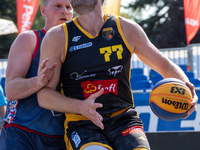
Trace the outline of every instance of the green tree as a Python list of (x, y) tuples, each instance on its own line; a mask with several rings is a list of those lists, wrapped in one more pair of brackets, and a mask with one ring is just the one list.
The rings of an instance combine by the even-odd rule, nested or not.
[[(16, 1), (12, 0), (3, 0), (3, 1), (1, 0), (0, 3), (0, 18), (14, 21), (15, 25), (17, 21), (16, 16)], [(0, 38), (0, 58), (7, 58), (10, 47), (15, 38), (16, 38), (17, 34), (15, 33), (16, 34), (1, 35)]]
[[(156, 10), (146, 19), (135, 17), (133, 18), (137, 23), (141, 25), (144, 30), (147, 34), (147, 35), (154, 45), (159, 48), (164, 48), (181, 47), (186, 46), (186, 35), (184, 19), (184, 13), (183, 0), (135, 0), (135, 2), (130, 3), (128, 7), (132, 9), (132, 10), (143, 11), (143, 15), (148, 15), (148, 8), (153, 8)], [(197, 43), (200, 41), (199, 37), (200, 37), (198, 32), (195, 38), (190, 42), (193, 43)]]
[[(17, 25), (16, 7), (16, 0), (1, 0), (0, 3), (0, 18), (4, 19), (11, 20)], [(10, 47), (17, 36), (19, 34), (15, 33), (14, 34), (2, 35), (0, 37), (0, 59), (3, 58), (7, 58), (8, 56), (9, 51)], [(43, 0), (41, 0), (33, 24), (31, 28), (32, 30), (35, 29), (41, 29), (43, 28), (45, 24), (45, 20), (43, 16), (42, 16), (40, 11), (40, 7), (43, 3)], [(77, 15), (74, 11), (74, 18)]]
[[(4, 19), (11, 20), (17, 25), (16, 7), (16, 1), (14, 0), (1, 0), (0, 3), (0, 18)], [(9, 51), (10, 47), (17, 36), (19, 34), (15, 33), (13, 34), (1, 35), (0, 38), (0, 59), (5, 58), (9, 57), (8, 56)], [(39, 7), (38, 10), (32, 26), (31, 29), (42, 29), (44, 26), (44, 17), (41, 15)], [(42, 1), (40, 1), (40, 6), (42, 5)]]
[(43, 0), (40, 0), (40, 2), (35, 18), (33, 24), (31, 28), (32, 30), (37, 29), (42, 29), (43, 28), (45, 24), (45, 20), (43, 16), (42, 16), (40, 11), (40, 7), (43, 3)]

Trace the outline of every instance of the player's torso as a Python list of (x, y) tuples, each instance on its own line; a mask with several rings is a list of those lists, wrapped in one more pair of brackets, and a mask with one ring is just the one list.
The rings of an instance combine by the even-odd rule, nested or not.
[(103, 108), (97, 110), (102, 114), (107, 114), (112, 113), (125, 108), (129, 107), (133, 105), (132, 93), (131, 92), (129, 80), (130, 74), (130, 61), (132, 52), (130, 48), (127, 43), (125, 43), (122, 37), (123, 35), (118, 18), (114, 16), (109, 15), (103, 26), (97, 36), (93, 37), (78, 25), (76, 18), (71, 22), (67, 24), (68, 34), (68, 46), (66, 58), (64, 63), (63, 63), (61, 75), (61, 81), (63, 85), (64, 94), (67, 96), (76, 98), (84, 100), (88, 98), (92, 94), (97, 92), (102, 88), (104, 88), (104, 94), (95, 100), (99, 102), (103, 104)]
[[(64, 114), (53, 112), (54, 111), (44, 109), (39, 106), (37, 100), (37, 93), (35, 93), (30, 96), (26, 98), (14, 101), (9, 102), (7, 112), (7, 116), (6, 121), (12, 125), (13, 124), (17, 124), (21, 126), (41, 133), (49, 135), (63, 135), (64, 133), (63, 123), (64, 121)], [(29, 78), (37, 76), (38, 67), (39, 63), (40, 55), (40, 49), (41, 43), (45, 34), (45, 32), (41, 30), (37, 30), (33, 32), (35, 32), (37, 39), (36, 49), (35, 50), (33, 54), (32, 60), (29, 71), (28, 72), (26, 78)]]

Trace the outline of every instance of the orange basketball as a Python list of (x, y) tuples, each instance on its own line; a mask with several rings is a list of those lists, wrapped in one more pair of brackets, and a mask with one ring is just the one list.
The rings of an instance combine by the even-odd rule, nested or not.
[(153, 112), (160, 118), (164, 120), (171, 121), (179, 120), (180, 119), (184, 117), (189, 109), (191, 108), (192, 96), (191, 92), (187, 85), (182, 81), (178, 79), (174, 78), (167, 78), (158, 82), (152, 89), (149, 100), (150, 106)]

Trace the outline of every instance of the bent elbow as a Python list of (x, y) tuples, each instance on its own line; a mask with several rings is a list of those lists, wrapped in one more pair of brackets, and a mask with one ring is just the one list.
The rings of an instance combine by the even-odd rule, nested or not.
[(10, 92), (6, 90), (5, 91), (6, 95), (5, 95), (8, 101), (11, 101), (16, 100), (12, 93), (13, 92)]
[(43, 98), (42, 97), (42, 93), (39, 91), (37, 94), (37, 98), (38, 104), (40, 107), (45, 108), (45, 103)]

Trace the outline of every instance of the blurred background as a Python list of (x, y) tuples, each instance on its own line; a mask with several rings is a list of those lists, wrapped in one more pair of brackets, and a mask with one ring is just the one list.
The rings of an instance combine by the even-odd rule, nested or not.
[[(183, 0), (146, 0), (148, 1), (140, 0), (121, 0), (120, 15), (126, 18), (129, 18), (135, 21), (142, 26), (152, 43), (158, 48), (167, 48), (182, 47), (187, 46), (186, 37), (186, 33), (184, 19), (184, 15)], [(0, 18), (10, 20), (14, 22), (17, 26), (17, 21), (16, 0), (0, 0)], [(2, 35), (0, 37), (0, 58), (7, 58), (8, 53), (10, 46), (16, 37), (17, 33)], [(44, 19), (41, 15), (39, 9), (38, 9), (37, 13), (34, 19), (31, 29), (39, 29), (43, 28), (44, 24)], [(191, 43), (199, 43), (200, 39), (200, 33), (199, 30), (195, 37), (192, 39)], [(39, 5), (43, 5), (41, 0)]]
[[(112, 13), (135, 21), (143, 28), (150, 40), (162, 53), (168, 57), (175, 63), (181, 67), (195, 87), (198, 97), (200, 97), (200, 33), (199, 29), (200, 23), (199, 24), (200, 16), (200, 0), (105, 0), (104, 7), (104, 13)], [(165, 121), (155, 116), (149, 106), (149, 94), (153, 86), (159, 81), (163, 79), (161, 75), (151, 69), (140, 61), (134, 53), (131, 62), (131, 78), (130, 80), (136, 109), (138, 110), (138, 114), (144, 123), (144, 129), (148, 137), (153, 150), (199, 150), (200, 144), (200, 102), (198, 102), (197, 109), (191, 116), (184, 120), (182, 119), (175, 121)], [(12, 43), (19, 33), (19, 29), (17, 27), (17, 7), (20, 0), (0, 0), (0, 83), (4, 89), (6, 75), (5, 75), (9, 50)], [(36, 14), (30, 27), (30, 29), (42, 29), (44, 26), (44, 18), (40, 13), (39, 7), (37, 5), (35, 13)], [(185, 13), (186, 11), (186, 3), (191, 4), (189, 3), (195, 2), (195, 8), (189, 7), (197, 14), (196, 17), (197, 21), (191, 19), (187, 20)], [(186, 30), (188, 24), (192, 27), (197, 26), (193, 34), (188, 41)], [(42, 4), (42, 0), (38, 4), (40, 7)], [(113, 12), (108, 12), (113, 9)], [(74, 17), (77, 15), (74, 12)], [(197, 10), (194, 9), (199, 6)], [(189, 12), (188, 14), (194, 14)]]

